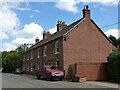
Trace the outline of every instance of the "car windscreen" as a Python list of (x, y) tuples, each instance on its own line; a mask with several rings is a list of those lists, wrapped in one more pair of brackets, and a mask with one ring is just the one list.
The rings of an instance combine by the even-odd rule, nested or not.
[(46, 70), (55, 70), (57, 68), (54, 66), (46, 66)]

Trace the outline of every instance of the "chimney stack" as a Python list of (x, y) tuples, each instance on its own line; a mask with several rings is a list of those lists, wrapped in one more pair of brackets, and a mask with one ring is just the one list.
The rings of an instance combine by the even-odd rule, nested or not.
[(38, 43), (39, 42), (39, 38), (37, 37), (36, 36), (35, 43)]
[(61, 30), (65, 27), (67, 26), (66, 22), (58, 21), (57, 28), (57, 32)]
[(43, 34), (43, 40), (49, 37), (51, 34), (49, 31), (47, 32), (44, 31)]
[(85, 5), (83, 11), (83, 17), (87, 19), (91, 19), (90, 15), (90, 11), (88, 5)]

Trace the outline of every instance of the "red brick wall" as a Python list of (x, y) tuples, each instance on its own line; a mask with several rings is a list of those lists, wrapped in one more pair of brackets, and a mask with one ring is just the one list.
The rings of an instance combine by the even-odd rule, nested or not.
[(82, 23), (77, 26), (79, 27), (77, 27), (68, 34), (66, 36), (67, 40), (63, 42), (63, 48), (64, 64), (64, 68), (66, 72), (66, 77), (68, 73), (67, 72), (68, 69), (70, 64), (81, 62), (107, 62), (107, 58), (111, 52), (112, 51), (112, 47), (110, 42), (106, 39), (102, 33), (96, 28), (92, 22), (86, 19), (82, 22)]
[(76, 66), (76, 76), (81, 77), (86, 77), (87, 80), (107, 80), (108, 79), (108, 75), (106, 74), (108, 74), (107, 69), (107, 63), (77, 63)]
[[(55, 40), (45, 44), (36, 48), (32, 50), (25, 53), (24, 52), (25, 57), (25, 61), (23, 61), (23, 66), (24, 64), (23, 68), (25, 66), (27, 70), (27, 66), (29, 65), (29, 69), (31, 69), (30, 65), (31, 67), (31, 62), (33, 67), (34, 65), (36, 69), (38, 65), (38, 63), (40, 63), (40, 67), (42, 67), (45, 61), (46, 62), (48, 63), (48, 61), (53, 61), (54, 65), (56, 64), (56, 60), (59, 59), (60, 64), (59, 68), (60, 66), (60, 69), (63, 69), (63, 45), (62, 41), (63, 43), (63, 38), (59, 38)], [(60, 48), (59, 51), (60, 49), (59, 54), (55, 54), (55, 45), (56, 41), (59, 41), (59, 46)], [(43, 50), (45, 45), (47, 47), (46, 52), (47, 50), (45, 58), (43, 55)], [(40, 57), (39, 58), (37, 57), (38, 53), (38, 49), (40, 48)], [(33, 52), (33, 59), (31, 59), (31, 51)], [(27, 55), (29, 55), (29, 60), (27, 60)]]

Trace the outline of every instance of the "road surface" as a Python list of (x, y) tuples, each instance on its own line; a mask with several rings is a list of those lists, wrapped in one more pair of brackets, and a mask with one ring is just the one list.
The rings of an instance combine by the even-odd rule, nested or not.
[(103, 86), (97, 85), (86, 83), (73, 82), (67, 81), (47, 81), (42, 79), (38, 80), (37, 81), (36, 77), (31, 76), (27, 75), (23, 75), (13, 74), (3, 73), (2, 76), (2, 88), (108, 88), (107, 86)]

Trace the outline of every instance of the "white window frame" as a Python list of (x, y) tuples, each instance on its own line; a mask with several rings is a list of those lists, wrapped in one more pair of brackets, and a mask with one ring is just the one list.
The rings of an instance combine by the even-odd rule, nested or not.
[(40, 69), (40, 62), (38, 62), (37, 69)]
[(37, 54), (37, 58), (40, 58), (40, 48), (38, 48)]
[(31, 62), (31, 71), (33, 71), (33, 66)]
[(29, 60), (29, 52), (27, 55), (27, 60)]
[(31, 59), (33, 59), (33, 51), (31, 51)]
[(22, 68), (23, 70), (24, 72), (25, 70), (25, 66), (24, 64)]
[(55, 44), (55, 54), (59, 54), (59, 41), (56, 41)]
[(25, 61), (25, 55), (23, 55), (23, 61)]
[(29, 71), (29, 65), (27, 65), (27, 71)]
[(43, 54), (44, 58), (46, 55), (46, 51), (47, 47), (45, 45), (44, 47)]

